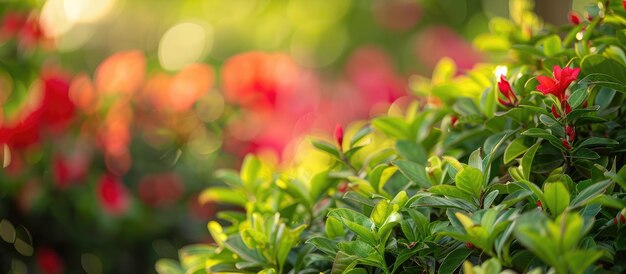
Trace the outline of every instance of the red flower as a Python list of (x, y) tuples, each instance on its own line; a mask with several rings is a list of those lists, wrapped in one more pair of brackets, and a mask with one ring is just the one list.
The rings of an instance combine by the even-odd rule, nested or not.
[(556, 96), (561, 102), (566, 100), (566, 96), (565, 92), (567, 88), (577, 77), (580, 71), (579, 67), (574, 69), (567, 67), (561, 69), (560, 67), (554, 65), (553, 70), (553, 74), (554, 78), (546, 76), (537, 76), (537, 80), (541, 83), (536, 88), (545, 95), (552, 94)]
[(567, 150), (571, 150), (572, 148), (570, 144), (567, 140), (566, 138), (562, 138), (562, 142), (563, 148), (564, 146)]
[(103, 208), (108, 214), (115, 215), (119, 215), (123, 213), (128, 209), (129, 205), (129, 199), (127, 191), (125, 187), (121, 181), (117, 178), (112, 175), (108, 174), (103, 176), (102, 176), (98, 183), (97, 189), (97, 193), (100, 203)]
[(0, 128), (0, 143), (4, 143), (13, 148), (20, 149), (27, 148), (38, 142), (40, 138), (39, 129), (41, 113), (37, 110), (30, 113), (25, 117), (14, 125)]
[(570, 11), (568, 14), (568, 18), (570, 23), (573, 25), (579, 25), (581, 21), (580, 16), (574, 11)]
[(344, 132), (343, 127), (339, 124), (337, 124), (334, 131), (333, 136), (341, 151), (341, 149), (343, 144)]
[(451, 117), (451, 126), (454, 127), (455, 127), (457, 122), (458, 122), (458, 117), (455, 115)]
[(350, 185), (346, 182), (343, 182), (338, 185), (338, 190), (340, 193), (344, 193), (348, 190), (349, 186)]
[(42, 80), (44, 88), (43, 101), (41, 107), (41, 122), (48, 127), (54, 130), (59, 131), (63, 130), (67, 125), (69, 121), (73, 118), (75, 111), (75, 104), (70, 100), (69, 93), (69, 89), (70, 83), (68, 78), (60, 74), (50, 74), (42, 77)]
[(575, 137), (575, 130), (572, 126), (568, 125), (567, 125), (565, 129), (565, 132), (569, 139), (569, 142), (573, 142)]
[(561, 117), (556, 108), (554, 104), (552, 104), (551, 111), (554, 117), (557, 119)]
[(139, 196), (142, 201), (151, 207), (164, 206), (175, 203), (182, 195), (184, 190), (182, 180), (176, 173), (169, 172), (167, 173), (153, 174), (144, 176), (139, 183)]
[(510, 84), (504, 75), (500, 75), (500, 79), (498, 82), (498, 87), (500, 91), (500, 93), (507, 99), (505, 100), (504, 100), (499, 97), (498, 96), (498, 101), (503, 105), (508, 106), (512, 106), (517, 104), (517, 98), (510, 85)]
[(38, 250), (36, 257), (37, 264), (43, 274), (61, 274), (65, 271), (63, 262), (59, 255), (53, 250), (45, 247), (43, 247)]

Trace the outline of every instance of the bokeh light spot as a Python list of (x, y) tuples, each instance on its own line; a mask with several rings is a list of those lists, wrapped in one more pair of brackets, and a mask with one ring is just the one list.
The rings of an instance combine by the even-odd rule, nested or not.
[(51, 37), (58, 37), (62, 35), (68, 31), (74, 26), (74, 22), (70, 21), (66, 13), (63, 0), (48, 0), (43, 6), (41, 11), (40, 18), (40, 23), (42, 28), (46, 34)]
[(4, 241), (8, 243), (12, 243), (15, 241), (16, 233), (15, 229), (13, 225), (10, 221), (4, 219), (0, 221), (0, 236)]
[(100, 19), (110, 12), (113, 8), (117, 0), (63, 0), (64, 10), (66, 14), (69, 21), (74, 22), (84, 22), (82, 23), (94, 22)]
[(197, 23), (185, 22), (176, 25), (167, 30), (159, 42), (158, 54), (160, 65), (167, 70), (178, 70), (192, 63), (199, 61), (210, 51), (213, 42), (212, 31), (208, 26), (203, 26)]

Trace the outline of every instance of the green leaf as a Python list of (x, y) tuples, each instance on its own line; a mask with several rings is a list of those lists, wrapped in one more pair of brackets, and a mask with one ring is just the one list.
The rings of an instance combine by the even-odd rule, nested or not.
[(458, 198), (471, 202), (475, 201), (474, 200), (472, 195), (465, 192), (454, 186), (448, 185), (436, 185), (429, 188), (428, 191), (434, 194), (445, 196), (449, 197)]
[(356, 268), (352, 269), (348, 271), (344, 272), (344, 274), (368, 274), (367, 270), (363, 268)]
[(530, 178), (530, 174), (534, 157), (538, 148), (539, 148), (540, 143), (537, 143), (532, 146), (528, 150), (524, 155), (521, 162), (520, 168), (521, 168), (524, 179), (529, 180)]
[(556, 55), (562, 52), (563, 50), (562, 46), (561, 39), (558, 35), (550, 35), (542, 40), (543, 52), (544, 52), (546, 56), (551, 57)]
[(328, 171), (324, 171), (315, 175), (310, 181), (310, 188), (309, 199), (315, 203), (321, 199), (322, 197), (328, 190), (337, 180), (331, 179), (328, 175)]
[(577, 148), (585, 147), (600, 146), (610, 146), (618, 144), (619, 143), (615, 140), (606, 138), (596, 137), (591, 137), (587, 139), (586, 139), (577, 145)]
[(264, 181), (271, 179), (272, 173), (270, 169), (258, 158), (253, 155), (247, 155), (244, 159), (240, 172), (240, 176), (242, 180), (244, 185), (249, 192), (255, 192), (259, 185)]
[(215, 255), (215, 247), (210, 245), (202, 244), (192, 244), (194, 245), (189, 245), (182, 248), (178, 251), (178, 257), (180, 258), (180, 262), (184, 269), (188, 269), (200, 267), (203, 271), (206, 261), (206, 260), (210, 259), (212, 255)]
[(355, 267), (358, 262), (355, 258), (354, 256), (351, 256), (341, 251), (339, 251), (335, 257), (333, 263), (332, 269), (331, 270), (331, 274), (343, 274), (343, 273), (351, 270)]
[(516, 139), (507, 146), (504, 153), (504, 163), (507, 164), (521, 155), (528, 150), (528, 148), (524, 143), (524, 138), (520, 138), (522, 137)]
[(314, 245), (317, 249), (328, 255), (332, 257), (335, 257), (338, 250), (337, 247), (337, 242), (323, 237), (314, 237), (306, 241), (306, 243)]
[(433, 196), (422, 196), (417, 199), (412, 203), (411, 207), (421, 207), (419, 206), (428, 207), (455, 208), (471, 212), (476, 211), (477, 207), (462, 200), (451, 198), (445, 198)]
[(248, 248), (239, 235), (234, 235), (230, 237), (224, 244), (229, 250), (236, 254), (243, 259), (250, 262), (262, 263), (266, 260), (256, 250), (252, 250)]
[(430, 181), (428, 177), (424, 166), (410, 161), (402, 160), (398, 160), (393, 162), (394, 165), (398, 167), (401, 173), (410, 180), (420, 186), (425, 188), (430, 187)]
[(457, 187), (461, 190), (479, 199), (483, 189), (483, 177), (482, 173), (479, 169), (472, 167), (468, 166), (459, 172), (455, 177), (455, 182)]
[(575, 151), (574, 155), (570, 156), (574, 159), (579, 159), (594, 160), (600, 158), (599, 154), (589, 149), (585, 148), (579, 148)]
[(589, 55), (582, 59), (581, 64), (581, 68), (583, 75), (587, 75), (595, 73), (600, 73), (614, 78), (606, 82), (611, 82), (620, 84), (623, 87), (617, 91), (624, 93), (626, 93), (625, 85), (626, 87), (626, 82), (623, 80), (626, 79), (626, 67), (618, 61), (611, 59), (607, 58), (600, 54), (593, 55)]
[(569, 103), (572, 109), (576, 108), (582, 104), (587, 98), (589, 94), (587, 90), (587, 87), (580, 87), (574, 91), (568, 99), (568, 103)]
[(557, 216), (561, 214), (570, 203), (570, 195), (566, 187), (560, 182), (554, 183), (548, 183), (544, 185), (544, 195), (547, 208), (549, 209), (553, 216)]
[(339, 250), (349, 255), (353, 255), (362, 258), (366, 258), (370, 256), (370, 254), (375, 254), (378, 252), (372, 246), (364, 242), (356, 240), (358, 241), (346, 241), (338, 243), (337, 246)]
[(169, 259), (161, 259), (156, 262), (155, 267), (158, 274), (182, 274), (186, 272), (180, 267), (176, 261)]
[(373, 131), (371, 127), (368, 124), (360, 129), (353, 135), (351, 140), (350, 142), (350, 146), (351, 148), (355, 146), (358, 142), (368, 135)]
[(404, 158), (410, 161), (417, 163), (421, 165), (426, 165), (427, 159), (427, 153), (425, 149), (419, 144), (411, 141), (402, 140), (397, 141), (395, 146), (398, 153)]
[(450, 79), (456, 74), (456, 65), (454, 61), (450, 58), (444, 57), (438, 62), (433, 71), (431, 79), (432, 79), (432, 84), (435, 85), (441, 84), (448, 81)]
[(331, 238), (343, 237), (345, 234), (345, 230), (344, 230), (342, 222), (336, 218), (332, 217), (328, 217), (325, 224), (325, 232), (327, 237), (333, 239)]
[(390, 206), (389, 202), (385, 199), (383, 199), (379, 201), (379, 202), (374, 208), (374, 209), (371, 214), (370, 218), (377, 227), (379, 227), (384, 223), (387, 218), (393, 211), (393, 206)]
[(498, 194), (499, 194), (499, 190), (495, 190), (490, 192), (485, 196), (483, 204), (483, 208), (486, 209), (490, 208), (492, 203), (494, 202)]
[(444, 259), (439, 269), (438, 268), (438, 273), (443, 274), (449, 274), (454, 273), (469, 256), (472, 252), (472, 250), (465, 248), (459, 248), (449, 253)]
[(328, 215), (329, 217), (333, 217), (339, 219), (345, 226), (356, 234), (360, 237), (365, 241), (371, 244), (376, 244), (377, 242), (376, 235), (374, 231), (375, 227), (374, 223), (370, 219), (364, 215), (360, 213), (350, 209), (344, 208), (339, 208), (330, 211)]
[(337, 147), (327, 142), (319, 140), (312, 140), (312, 143), (314, 147), (329, 154), (337, 159), (341, 160), (340, 152), (339, 151)]
[(216, 243), (220, 246), (222, 246), (225, 241), (226, 241), (228, 237), (224, 232), (222, 227), (219, 223), (215, 221), (212, 221), (208, 223), (207, 227), (209, 231), (211, 236), (215, 242)]
[(614, 90), (618, 90), (626, 93), (626, 87), (623, 86), (623, 81), (617, 79), (612, 76), (606, 74), (600, 73), (592, 73), (589, 74), (579, 81), (579, 84), (584, 85), (595, 85), (607, 88)]
[(571, 202), (571, 207), (577, 207), (582, 206), (589, 202), (596, 197), (601, 196), (612, 183), (610, 180), (603, 180), (605, 181), (598, 182), (592, 185), (587, 187), (578, 194)]
[(244, 207), (247, 201), (247, 196), (243, 193), (235, 189), (228, 188), (222, 187), (212, 187), (206, 189), (202, 191), (198, 198), (199, 202), (203, 204), (209, 202), (215, 202), (236, 205)]
[(541, 138), (549, 141), (553, 144), (559, 145), (561, 142), (558, 138), (551, 133), (544, 129), (535, 128), (531, 128), (520, 134), (526, 136)]
[(372, 120), (372, 126), (376, 129), (384, 133), (390, 137), (401, 139), (406, 139), (406, 140), (410, 139), (410, 135), (409, 128), (408, 124), (402, 119), (398, 117), (386, 116), (381, 116), (383, 117), (378, 117)]
[(575, 250), (569, 252), (565, 254), (565, 259), (569, 268), (573, 273), (580, 274), (584, 273), (585, 271), (590, 266), (596, 261), (602, 257), (603, 253), (602, 251), (590, 250)]

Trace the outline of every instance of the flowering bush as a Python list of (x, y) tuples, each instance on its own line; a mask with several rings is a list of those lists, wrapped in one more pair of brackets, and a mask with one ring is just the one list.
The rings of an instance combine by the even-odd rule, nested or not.
[(625, 104), (626, 83), (625, 32), (626, 11), (619, 1), (597, 1), (587, 7), (588, 19), (563, 28), (544, 28), (525, 1), (515, 1), (510, 7), (511, 19), (493, 18), (493, 32), (479, 37), (475, 44), (496, 56), (508, 51), (507, 59), (495, 59), (497, 65), (480, 64), (458, 76), (453, 61), (441, 60), (431, 79), (415, 78), (411, 85), (418, 96), (427, 96), (430, 100), (416, 100), (400, 111), (396, 108), (367, 122), (336, 128), (332, 142), (314, 139), (311, 144), (320, 151), (303, 151), (294, 166), (279, 168), (260, 157), (248, 155), (239, 172), (224, 169), (215, 174), (226, 186), (206, 189), (200, 196), (200, 200), (230, 204), (245, 211), (218, 211), (219, 221), (211, 221), (207, 227), (215, 243), (191, 245), (179, 251), (179, 262), (163, 259), (155, 266), (159, 273), (249, 272), (270, 273), (452, 273), (462, 268), (464, 273), (532, 272), (577, 273), (595, 272), (620, 273), (626, 269), (624, 236), (626, 175)]

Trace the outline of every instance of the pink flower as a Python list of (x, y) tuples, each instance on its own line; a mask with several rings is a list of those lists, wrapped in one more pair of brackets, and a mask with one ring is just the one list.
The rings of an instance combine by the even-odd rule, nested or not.
[(580, 71), (579, 67), (574, 69), (567, 67), (561, 69), (560, 67), (554, 65), (553, 70), (553, 74), (554, 78), (546, 76), (537, 76), (536, 78), (540, 83), (536, 88), (545, 95), (552, 94), (556, 96), (560, 101), (566, 100), (566, 95), (565, 93), (567, 88), (577, 77)]
[(124, 213), (128, 209), (129, 205), (129, 199), (127, 191), (125, 187), (121, 181), (117, 178), (112, 175), (108, 174), (101, 177), (98, 183), (97, 189), (97, 193), (99, 201), (105, 212), (111, 215), (120, 215)]

